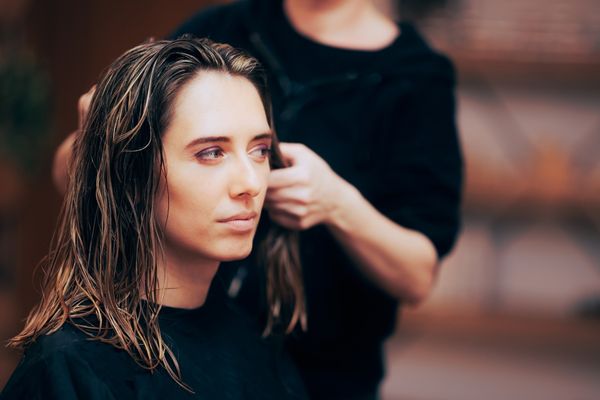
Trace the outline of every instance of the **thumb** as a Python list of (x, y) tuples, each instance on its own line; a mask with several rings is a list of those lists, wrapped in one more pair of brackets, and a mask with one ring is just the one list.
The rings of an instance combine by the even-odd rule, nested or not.
[(306, 146), (300, 143), (281, 142), (279, 145), (283, 158), (292, 166), (296, 164), (309, 150)]

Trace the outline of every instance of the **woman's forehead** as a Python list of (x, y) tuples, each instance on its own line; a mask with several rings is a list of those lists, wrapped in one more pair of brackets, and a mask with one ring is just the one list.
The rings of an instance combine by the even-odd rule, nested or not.
[(270, 128), (262, 100), (256, 87), (246, 78), (221, 72), (203, 71), (183, 87), (177, 95), (172, 108), (172, 116), (169, 126), (165, 135), (170, 132), (177, 132), (181, 140), (188, 141), (193, 140), (199, 137), (216, 136), (247, 138), (270, 132)]

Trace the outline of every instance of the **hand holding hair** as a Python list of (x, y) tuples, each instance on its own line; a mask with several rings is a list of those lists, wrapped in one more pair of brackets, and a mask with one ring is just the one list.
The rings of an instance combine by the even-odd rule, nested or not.
[(326, 162), (317, 154), (305, 145), (297, 143), (281, 143), (280, 147), (283, 155), (289, 162), (291, 166), (287, 168), (274, 170), (270, 173), (268, 190), (265, 204), (272, 219), (281, 225), (289, 229), (304, 230), (321, 223), (331, 223), (334, 219), (337, 211), (344, 200), (345, 188), (351, 185), (334, 172)]

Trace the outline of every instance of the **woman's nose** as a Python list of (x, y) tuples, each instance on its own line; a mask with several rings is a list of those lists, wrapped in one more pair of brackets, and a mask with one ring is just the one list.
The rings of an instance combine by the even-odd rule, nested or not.
[(266, 180), (260, 178), (260, 166), (258, 165), (247, 156), (239, 158), (231, 172), (231, 178), (230, 193), (231, 197), (235, 198), (244, 196), (253, 197), (257, 196), (261, 191), (263, 185), (265, 184)]

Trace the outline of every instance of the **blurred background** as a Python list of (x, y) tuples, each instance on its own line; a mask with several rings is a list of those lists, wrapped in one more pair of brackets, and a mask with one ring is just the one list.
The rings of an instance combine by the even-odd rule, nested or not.
[[(418, 308), (403, 310), (395, 336), (387, 344), (388, 371), (382, 394), (384, 400), (553, 399), (600, 399), (600, 3), (596, 0), (394, 0), (376, 0), (380, 7), (390, 15), (413, 20), (434, 46), (450, 55), (458, 70), (458, 119), (467, 168), (463, 231), (455, 249), (442, 266), (437, 285), (430, 299)], [(18, 331), (29, 309), (36, 303), (39, 295), (32, 271), (47, 251), (61, 201), (50, 180), (53, 150), (77, 124), (76, 100), (93, 84), (101, 72), (118, 54), (149, 37), (163, 37), (199, 8), (219, 1), (101, 0), (2, 0), (0, 7), (0, 339), (3, 343)], [(5, 384), (20, 355), (0, 347), (0, 389)]]

